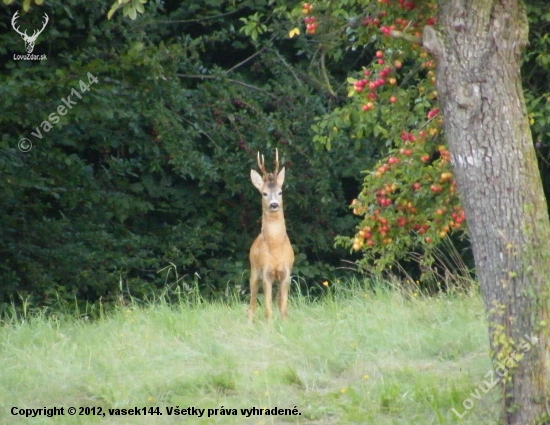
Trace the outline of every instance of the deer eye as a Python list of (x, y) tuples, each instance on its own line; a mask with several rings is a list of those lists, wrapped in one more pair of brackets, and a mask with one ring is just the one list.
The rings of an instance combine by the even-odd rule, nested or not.
[(269, 195), (265, 192), (261, 193), (264, 194), (262, 195), (267, 197)]
[(278, 194), (280, 197), (282, 195), (282, 191), (281, 190)]

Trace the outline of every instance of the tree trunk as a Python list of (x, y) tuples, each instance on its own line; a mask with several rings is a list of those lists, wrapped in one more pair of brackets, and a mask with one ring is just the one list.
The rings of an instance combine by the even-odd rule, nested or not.
[[(491, 352), (498, 376), (505, 375), (498, 385), (503, 391), (503, 424), (531, 424), (548, 412), (547, 395), (548, 371), (547, 342), (550, 269), (550, 223), (527, 116), (520, 75), (520, 53), (527, 42), (528, 24), (523, 4), (517, 0), (440, 0), (439, 31), (427, 26), (424, 31), (423, 44), (437, 58), (437, 83), (444, 119), (444, 127), (450, 150), (456, 179), (465, 211), (481, 290), (488, 315)], [(510, 373), (505, 374), (498, 362)]]

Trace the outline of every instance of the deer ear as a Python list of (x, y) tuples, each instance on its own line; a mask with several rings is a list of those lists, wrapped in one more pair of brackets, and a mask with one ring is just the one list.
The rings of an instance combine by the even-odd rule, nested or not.
[(283, 167), (279, 172), (277, 176), (277, 183), (279, 187), (283, 187), (282, 186), (284, 182), (285, 176), (285, 167)]
[(260, 174), (257, 171), (253, 170), (252, 169), (250, 175), (252, 183), (260, 192), (262, 190), (263, 184), (264, 184), (263, 179)]

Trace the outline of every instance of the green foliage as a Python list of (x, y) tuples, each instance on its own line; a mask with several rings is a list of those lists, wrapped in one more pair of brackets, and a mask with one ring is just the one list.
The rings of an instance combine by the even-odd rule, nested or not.
[[(67, 298), (111, 298), (122, 289), (138, 296), (165, 285), (166, 275), (158, 272), (173, 263), (182, 278), (197, 277), (203, 292), (221, 292), (230, 281), (246, 287), (249, 247), (260, 228), (260, 198), (248, 180), (258, 149), (268, 158), (277, 146), (288, 171), (285, 192), (285, 212), (290, 236), (297, 254), (295, 272), (308, 285), (330, 278), (342, 258), (354, 259), (333, 248), (335, 235), (349, 235), (356, 226), (355, 237), (338, 239), (348, 248), (363, 237), (361, 251), (366, 248), (365, 227), (376, 230), (376, 248), (369, 251), (362, 264), (369, 267), (375, 259), (380, 269), (414, 250), (422, 251), (436, 242), (454, 214), (461, 216), (451, 180), (439, 181), (448, 168), (434, 90), (431, 59), (402, 38), (384, 37), (374, 19), (398, 22), (396, 29), (415, 38), (405, 14), (421, 17), (425, 24), (434, 12), (427, 1), (412, 11), (392, 8), (384, 2), (321, 2), (308, 9), (270, 1), (205, 1), (177, 4), (145, 3), (144, 14), (135, 1), (114, 3), (137, 11), (115, 14), (108, 20), (108, 6), (75, 0), (60, 4), (24, 1), (21, 22), (31, 28), (40, 25), (43, 10), (52, 18), (38, 40), (34, 53), (49, 56), (44, 62), (11, 60), (12, 55), (24, 53), (22, 39), (12, 30), (0, 35), (0, 53), (10, 58), (0, 66), (0, 177), (3, 189), (0, 193), (0, 278), (3, 282), (0, 298), (6, 300), (22, 292), (41, 302), (59, 294)], [(529, 114), (547, 186), (549, 182), (550, 127), (544, 111), (548, 108), (547, 16), (542, 1), (528, 2), (531, 44), (525, 58), (524, 79)], [(373, 100), (365, 98), (369, 90), (357, 91), (357, 82), (377, 79), (390, 63), (392, 68)], [(16, 142), (25, 137), (32, 141), (32, 150), (22, 153)], [(63, 115), (57, 111), (69, 95), (76, 104)], [(4, 0), (6, 23), (19, 6)], [(395, 224), (383, 236), (380, 216)], [(361, 218), (354, 217), (346, 206), (354, 199)], [(408, 233), (398, 233), (403, 218), (409, 223)], [(317, 19), (309, 29), (301, 23), (305, 17)], [(375, 57), (377, 48), (383, 49), (383, 65)], [(441, 183), (445, 190), (438, 194), (429, 188)], [(430, 225), (423, 234), (411, 227)], [(414, 182), (422, 183), (422, 189), (411, 191)], [(357, 182), (364, 171), (363, 189)], [(371, 101), (375, 108), (362, 110)], [(390, 156), (400, 160), (388, 165)]]
[(526, 52), (522, 68), (523, 84), (531, 128), (539, 160), (539, 167), (541, 172), (546, 194), (550, 193), (550, 122), (549, 118), (550, 106), (550, 89), (548, 77), (550, 73), (550, 58), (549, 54), (550, 42), (550, 35), (548, 31), (550, 23), (550, 16), (547, 3), (540, 0), (530, 0), (526, 5), (530, 27), (529, 39), (530, 43)]
[(267, 26), (261, 23), (262, 16), (258, 12), (249, 17), (243, 17), (239, 19), (245, 24), (238, 30), (246, 35), (250, 36), (253, 41), (257, 41), (259, 36), (267, 31)]
[[(315, 116), (328, 113), (334, 101), (307, 73), (307, 56), (308, 45), (299, 40), (288, 41), (284, 24), (270, 22), (282, 41), (276, 43), (259, 32), (255, 41), (241, 32), (243, 18), (268, 15), (268, 3), (208, 1), (163, 8), (154, 6), (134, 22), (117, 13), (110, 21), (102, 4), (73, 0), (64, 6), (47, 2), (43, 8), (52, 18), (45, 32), (38, 38), (34, 54), (47, 52), (48, 60), (38, 62), (7, 60), (0, 69), (0, 101), (4, 112), (0, 118), (0, 173), (3, 189), (0, 195), (0, 258), (1, 299), (17, 298), (16, 293), (32, 294), (32, 300), (42, 302), (60, 295), (67, 298), (111, 299), (122, 290), (138, 296), (165, 285), (165, 274), (157, 272), (173, 262), (181, 276), (198, 276), (202, 292), (221, 292), (230, 281), (247, 286), (248, 249), (260, 230), (261, 199), (248, 178), (258, 150), (269, 158), (277, 146), (288, 171), (285, 187), (285, 212), (289, 234), (297, 255), (295, 271), (308, 284), (331, 276), (343, 253), (333, 251), (333, 237), (354, 225), (347, 209), (346, 187), (355, 187), (360, 160), (348, 150), (328, 155), (312, 146), (310, 128)], [(23, 42), (13, 31), (0, 35), (0, 53), (9, 56), (23, 51)], [(26, 137), (34, 144), (29, 152), (21, 152), (16, 141)], [(41, 16), (34, 9), (20, 21), (39, 22)], [(59, 112), (64, 100), (76, 103)], [(9, 17), (17, 9), (6, 7)]]
[(111, 19), (114, 14), (119, 8), (123, 8), (123, 15), (128, 17), (133, 20), (137, 19), (138, 14), (144, 14), (144, 8), (143, 4), (147, 3), (147, 0), (117, 0), (112, 6), (107, 15), (108, 19)]
[[(329, 150), (350, 149), (371, 158), (366, 167), (362, 191), (352, 204), (353, 212), (362, 217), (355, 238), (340, 236), (337, 240), (339, 244), (364, 253), (360, 264), (365, 268), (380, 271), (416, 250), (424, 252), (423, 262), (431, 262), (431, 247), (448, 234), (461, 228), (464, 217), (461, 211), (450, 165), (450, 157), (442, 136), (442, 121), (437, 104), (438, 93), (435, 88), (435, 62), (418, 44), (421, 26), (435, 23), (435, 3), (428, 2), (408, 7), (412, 2), (381, 2), (360, 2), (356, 4), (319, 2), (310, 10), (304, 7), (301, 12), (306, 22), (318, 21), (321, 33), (314, 36), (333, 59), (341, 58), (347, 48), (361, 50), (361, 65), (359, 70), (351, 71), (345, 88), (347, 102), (319, 119), (312, 128), (315, 133), (313, 141)], [(311, 26), (305, 30), (312, 34)]]
[[(380, 271), (415, 252), (422, 266), (429, 265), (434, 261), (434, 249), (451, 234), (463, 237), (465, 218), (461, 208), (442, 129), (442, 118), (437, 105), (438, 94), (435, 88), (435, 62), (420, 46), (422, 28), (426, 25), (437, 25), (437, 2), (391, 1), (369, 1), (349, 2), (344, 0), (339, 2), (318, 1), (297, 6), (291, 15), (292, 23), (288, 26), (306, 27), (306, 33), (318, 44), (318, 50), (333, 60), (340, 60), (349, 51), (355, 51), (359, 58), (347, 76), (347, 87), (339, 86), (339, 94), (347, 93), (347, 100), (326, 115), (315, 120), (313, 141), (328, 150), (353, 149), (365, 159), (363, 188), (350, 207), (362, 218), (354, 237), (338, 236), (338, 244), (360, 251), (364, 258), (358, 263), (366, 269)], [(525, 56), (525, 88), (530, 120), (540, 153), (543, 172), (549, 185), (546, 134), (548, 130), (545, 108), (550, 98), (548, 84), (548, 16), (545, 12), (545, 2), (533, 1), (527, 4), (531, 28), (531, 44)], [(318, 67), (323, 71), (329, 66), (322, 53), (317, 56)]]
[[(38, 7), (44, 3), (44, 0), (23, 0), (22, 3), (22, 7), (25, 12), (27, 12), (31, 9), (33, 1)], [(3, 0), (4, 4), (8, 5), (12, 4), (15, 0)]]

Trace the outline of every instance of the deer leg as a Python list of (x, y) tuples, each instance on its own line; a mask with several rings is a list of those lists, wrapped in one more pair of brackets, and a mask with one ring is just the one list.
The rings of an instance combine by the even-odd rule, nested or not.
[(278, 305), (282, 320), (286, 319), (287, 315), (287, 310), (288, 298), (290, 283), (290, 275), (288, 272), (287, 275), (279, 284), (279, 287), (277, 296), (278, 300)]
[(257, 298), (259, 282), (257, 270), (251, 268), (250, 283), (250, 302), (248, 312), (248, 319), (249, 323), (252, 323), (255, 310), (257, 306)]
[(272, 315), (272, 289), (273, 279), (268, 277), (267, 275), (264, 275), (263, 284), (264, 291), (265, 297), (265, 306), (266, 311), (265, 313), (267, 322), (271, 321)]

